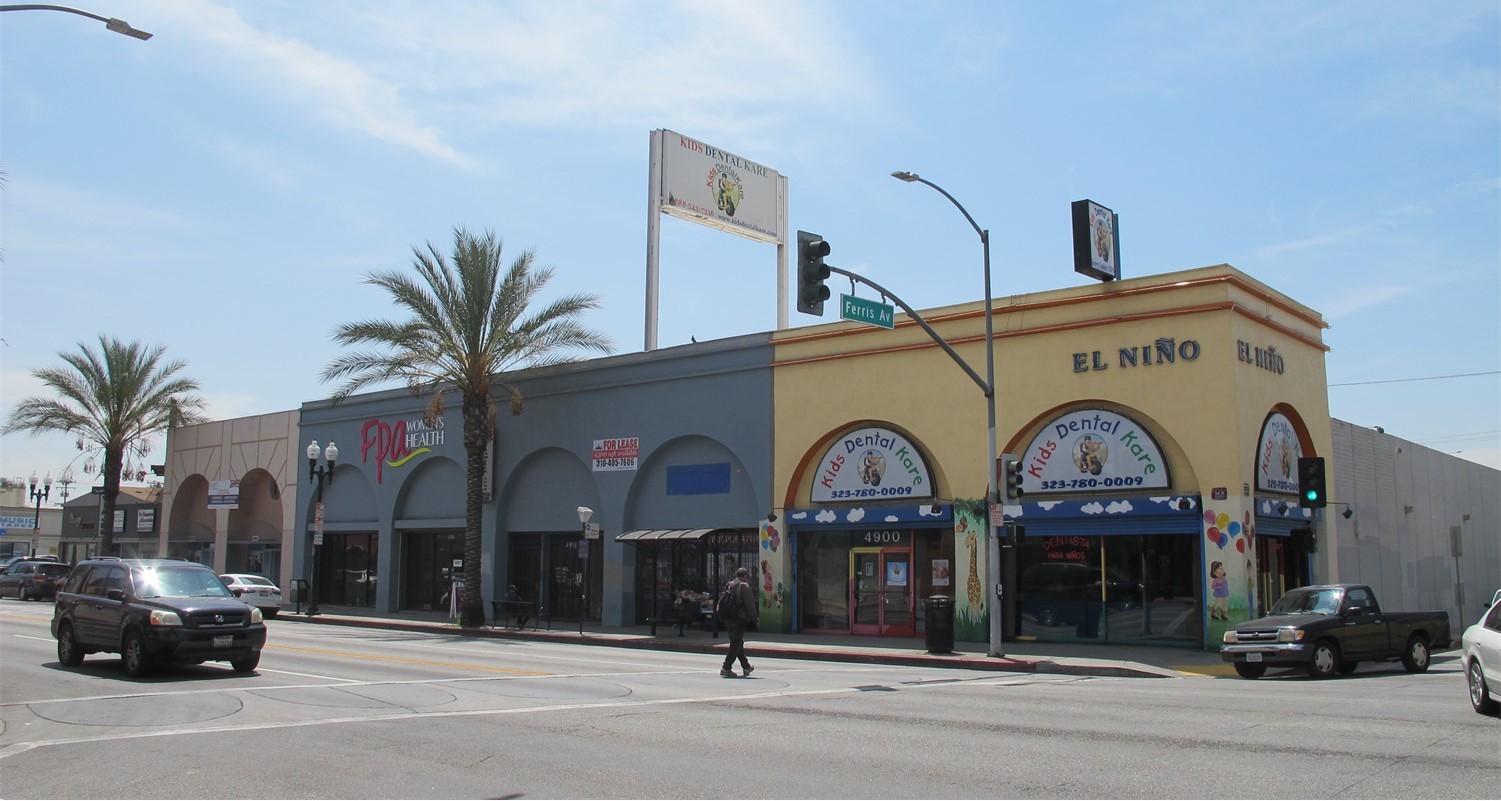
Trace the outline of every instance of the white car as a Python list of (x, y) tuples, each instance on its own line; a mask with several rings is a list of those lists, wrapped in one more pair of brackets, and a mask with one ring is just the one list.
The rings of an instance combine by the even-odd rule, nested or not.
[(1481, 620), (1467, 629), (1462, 636), (1462, 662), (1465, 672), (1471, 702), (1476, 712), (1483, 714), (1495, 714), (1501, 707), (1501, 670), (1501, 599), (1497, 599)]
[(261, 610), (263, 617), (267, 619), (274, 618), (278, 612), (282, 601), (282, 592), (273, 582), (262, 576), (250, 574), (223, 574), (219, 577), (234, 595), (244, 602)]

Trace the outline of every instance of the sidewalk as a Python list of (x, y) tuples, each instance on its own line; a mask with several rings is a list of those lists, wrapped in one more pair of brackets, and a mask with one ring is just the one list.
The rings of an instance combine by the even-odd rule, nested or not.
[[(1234, 675), (1229, 665), (1221, 662), (1218, 653), (1178, 647), (1061, 642), (1016, 641), (1003, 643), (1004, 656), (988, 657), (985, 643), (957, 643), (951, 654), (929, 654), (923, 637), (906, 638), (750, 632), (745, 644), (749, 657), (816, 660), (1028, 673), (1149, 678), (1172, 678)], [(316, 625), (334, 625), (477, 637), (558, 642), (723, 655), (728, 643), (722, 630), (717, 638), (699, 629), (679, 638), (671, 626), (660, 626), (655, 637), (647, 626), (606, 627), (584, 622), (581, 635), (577, 620), (552, 619), (550, 630), (545, 620), (537, 623), (543, 628), (522, 630), (490, 627), (465, 632), (444, 613), (382, 613), (371, 610), (324, 606), (320, 615), (311, 618), (286, 609), (274, 620)]]

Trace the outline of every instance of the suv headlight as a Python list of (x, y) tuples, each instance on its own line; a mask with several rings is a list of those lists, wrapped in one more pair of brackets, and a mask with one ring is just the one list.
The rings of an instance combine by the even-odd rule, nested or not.
[(262, 623), (264, 619), (263, 613), (261, 611), (259, 607), (251, 607), (250, 622), (252, 624)]
[(1238, 634), (1233, 630), (1227, 630), (1223, 635), (1222, 642), (1228, 644), (1234, 644), (1238, 642)]
[(153, 626), (182, 626), (182, 621), (179, 615), (174, 612), (163, 610), (153, 610), (150, 612), (149, 623)]
[(1278, 636), (1278, 642), (1289, 643), (1301, 641), (1305, 635), (1305, 631), (1288, 627), (1279, 629)]

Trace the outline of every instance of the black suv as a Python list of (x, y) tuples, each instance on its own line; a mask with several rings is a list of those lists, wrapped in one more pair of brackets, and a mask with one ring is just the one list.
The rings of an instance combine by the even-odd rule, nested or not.
[(228, 661), (236, 672), (249, 673), (257, 667), (267, 634), (260, 611), (237, 599), (210, 568), (194, 562), (164, 559), (125, 559), (102, 557), (78, 562), (58, 595), (51, 629), (58, 642), (58, 659), (64, 666), (77, 667), (86, 654), (100, 652), (119, 653), (126, 673), (133, 678), (149, 675), (159, 663), (197, 664), (206, 661)]

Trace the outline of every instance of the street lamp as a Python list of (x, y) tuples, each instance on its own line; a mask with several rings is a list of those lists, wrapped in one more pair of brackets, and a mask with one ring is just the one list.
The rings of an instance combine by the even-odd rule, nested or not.
[(583, 636), (583, 625), (584, 617), (588, 609), (590, 584), (589, 575), (589, 570), (592, 560), (592, 550), (588, 543), (588, 522), (592, 516), (593, 510), (587, 507), (581, 506), (576, 509), (584, 538), (580, 542), (582, 547), (586, 549), (586, 554), (582, 584), (583, 591), (581, 597), (582, 607), (579, 614), (579, 634)]
[(142, 40), (149, 40), (153, 34), (134, 28), (124, 21), (116, 18), (108, 18), (85, 11), (64, 6), (43, 4), (16, 4), (14, 5), (0, 5), (0, 12), (7, 11), (20, 11), (47, 10), (64, 12), (79, 15), (105, 23), (108, 30)]
[(36, 501), (31, 556), (36, 556), (39, 547), (40, 533), (40, 509), (42, 502), (48, 499), (53, 481), (49, 471), (43, 483), (39, 486), (37, 474), (34, 470), (30, 477), (29, 488), (29, 498)]
[(316, 484), (314, 515), (314, 531), (309, 588), (309, 602), (307, 616), (319, 615), (318, 566), (319, 551), (322, 543), (324, 515), (323, 502), (323, 491), (325, 480), (330, 486), (339, 451), (331, 440), (323, 453), (325, 465), (317, 464), (319, 449), (317, 441), (313, 439), (305, 452), (308, 460), (310, 483)]
[(905, 182), (917, 182), (927, 185), (947, 198), (963, 215), (979, 236), (983, 247), (985, 350), (986, 370), (987, 434), (987, 458), (985, 463), (987, 472), (986, 525), (990, 535), (987, 539), (990, 546), (987, 564), (998, 591), (993, 603), (989, 631), (989, 655), (995, 657), (1003, 656), (1001, 645), (1003, 636), (1002, 611), (999, 607), (1000, 569), (1000, 539), (989, 519), (990, 509), (997, 486), (995, 475), (997, 454), (996, 433), (993, 321), (990, 258), (990, 241), (988, 229), (981, 229), (967, 210), (949, 193), (941, 187), (911, 172), (895, 171), (892, 176)]

